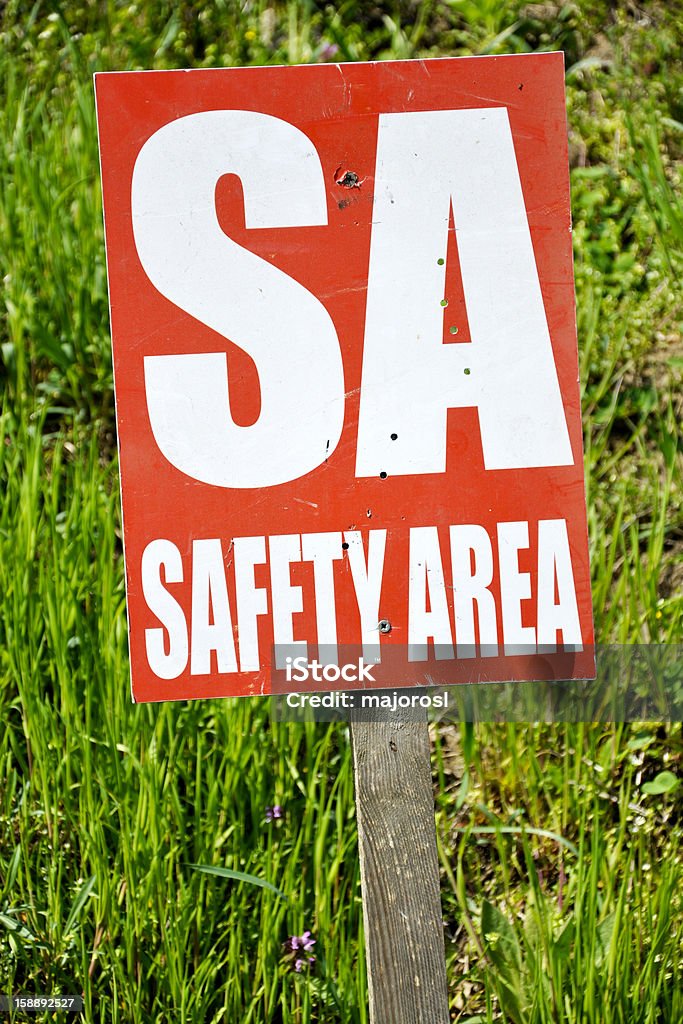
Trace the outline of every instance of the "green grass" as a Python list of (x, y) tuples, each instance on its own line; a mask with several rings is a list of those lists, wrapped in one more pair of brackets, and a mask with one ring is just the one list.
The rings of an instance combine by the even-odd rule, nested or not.
[[(100, 68), (197, 66), (506, 52), (563, 47), (567, 54), (576, 274), (594, 603), (598, 638), (605, 643), (681, 643), (683, 534), (680, 461), (683, 233), (680, 20), (656, 3), (643, 12), (597, 2), (559, 7), (475, 0), (371, 6), (350, 0), (336, 7), (300, 2), (239, 5), (79, 3), (29, 5), (9, 0), (0, 17), (0, 277), (4, 278), (0, 324), (0, 826), (0, 991), (83, 992), (88, 1022), (366, 1022), (367, 1016), (351, 762), (346, 727), (273, 722), (265, 705), (255, 700), (136, 706), (130, 704), (104, 255), (91, 73)], [(679, 724), (433, 726), (435, 800), (453, 1020), (542, 1024), (675, 1024), (682, 1019), (681, 790), (683, 748)], [(297, 976), (282, 955), (286, 938), (307, 929), (316, 937), (316, 968)], [(250, 874), (283, 892), (199, 871), (197, 863)], [(265, 822), (265, 807), (278, 803), (286, 809), (283, 821)]]

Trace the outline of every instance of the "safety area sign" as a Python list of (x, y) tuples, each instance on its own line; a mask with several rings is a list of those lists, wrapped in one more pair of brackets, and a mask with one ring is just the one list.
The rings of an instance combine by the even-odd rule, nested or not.
[(578, 379), (562, 53), (531, 55), (309, 66), (98, 74), (96, 78), (118, 425), (133, 696), (138, 701), (271, 693), (272, 688), (302, 688), (291, 668), (312, 662), (342, 666), (317, 689), (592, 676), (593, 642)]

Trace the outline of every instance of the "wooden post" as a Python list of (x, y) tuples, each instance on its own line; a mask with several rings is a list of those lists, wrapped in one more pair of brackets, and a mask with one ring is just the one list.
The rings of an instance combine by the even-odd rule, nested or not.
[(351, 725), (370, 1012), (370, 1024), (449, 1024), (445, 956), (427, 718), (416, 720), (416, 711), (374, 712), (372, 721), (353, 717)]

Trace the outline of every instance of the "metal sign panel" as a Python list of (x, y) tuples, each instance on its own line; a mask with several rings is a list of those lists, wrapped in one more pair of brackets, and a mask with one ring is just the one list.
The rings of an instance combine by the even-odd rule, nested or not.
[[(484, 680), (591, 676), (593, 643), (577, 366), (562, 53), (361, 64), (97, 74), (96, 78), (119, 438), (133, 697), (138, 701), (269, 693), (275, 689), (329, 689)], [(330, 670), (312, 678), (309, 665), (316, 661)]]

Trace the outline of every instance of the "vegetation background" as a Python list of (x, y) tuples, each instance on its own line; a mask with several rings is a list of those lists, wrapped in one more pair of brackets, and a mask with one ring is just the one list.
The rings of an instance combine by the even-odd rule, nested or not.
[[(99, 69), (165, 68), (564, 50), (566, 59), (580, 353), (596, 628), (601, 642), (680, 644), (683, 568), (680, 456), (683, 234), (680, 160), (683, 138), (681, 9), (666, 2), (446, 0), (235, 2), (81, 0), (72, 3), (3, 1), (0, 14), (0, 722), (0, 992), (82, 993), (90, 1022), (367, 1022), (366, 989), (351, 765), (345, 725), (275, 723), (258, 700), (132, 707), (129, 694), (111, 365), (92, 73)], [(683, 1021), (682, 734), (680, 724), (464, 724), (434, 729), (434, 780), (452, 1020), (525, 1024), (660, 1024)], [(282, 944), (309, 929), (316, 963), (298, 972)], [(254, 876), (279, 890), (193, 868), (198, 863)]]

